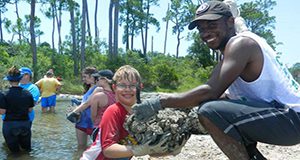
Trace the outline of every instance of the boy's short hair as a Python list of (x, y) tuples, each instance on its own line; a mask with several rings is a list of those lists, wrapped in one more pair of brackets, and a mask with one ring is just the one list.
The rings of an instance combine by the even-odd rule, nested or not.
[(139, 73), (136, 69), (129, 65), (123, 65), (125, 66), (121, 66), (115, 73), (113, 79), (113, 83), (115, 83), (120, 81), (124, 79), (130, 81), (130, 82), (136, 80), (139, 85), (141, 82), (141, 77)]

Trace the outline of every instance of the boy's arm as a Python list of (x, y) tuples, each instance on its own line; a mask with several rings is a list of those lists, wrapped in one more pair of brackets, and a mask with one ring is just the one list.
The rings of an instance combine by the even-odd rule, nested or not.
[(6, 109), (4, 109), (0, 108), (0, 114), (5, 114), (6, 113)]
[(152, 143), (153, 143), (152, 140), (149, 141), (144, 144), (140, 145), (131, 145), (127, 146), (116, 143), (104, 149), (103, 152), (104, 156), (110, 158), (120, 158), (136, 156), (153, 155), (165, 155), (169, 154), (168, 151), (168, 147), (169, 147), (166, 143), (170, 135), (171, 134), (166, 134), (160, 139), (159, 143), (153, 144), (149, 144)]

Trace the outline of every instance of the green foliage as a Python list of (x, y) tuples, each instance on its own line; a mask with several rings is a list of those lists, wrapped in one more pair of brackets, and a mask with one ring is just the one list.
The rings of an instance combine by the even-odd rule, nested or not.
[[(153, 13), (149, 13), (151, 12), (151, 7), (160, 5), (159, 4), (159, 0), (148, 0), (144, 1), (136, 0), (128, 0), (124, 1), (120, 1), (120, 23), (123, 23), (125, 32), (123, 35), (122, 40), (123, 38), (123, 43), (127, 44), (127, 48), (129, 45), (129, 37), (135, 37), (146, 33), (141, 33), (146, 31), (149, 27), (150, 26), (154, 26), (158, 32), (160, 28), (160, 26), (159, 21), (156, 19)], [(142, 40), (143, 40), (146, 44), (147, 40), (143, 38)], [(134, 43), (133, 41), (130, 43)]]
[(300, 82), (300, 63), (298, 63), (294, 64), (290, 69), (289, 67), (289, 70), (294, 78), (299, 84)]
[(175, 71), (175, 68), (170, 66), (171, 65), (165, 64), (160, 64), (155, 66), (154, 70), (158, 77), (157, 76), (157, 81), (159, 85), (157, 87), (161, 88), (165, 88), (176, 89), (178, 85), (178, 76)]
[[(92, 37), (89, 37), (85, 46), (86, 59), (83, 66), (95, 66), (99, 69), (110, 69), (114, 71), (123, 65), (128, 64), (134, 67), (140, 72), (144, 86), (144, 91), (156, 91), (177, 92), (186, 91), (206, 82), (210, 74), (215, 63), (214, 56), (209, 49), (200, 39), (198, 33), (193, 33), (191, 39), (195, 42), (188, 48), (189, 56), (177, 58), (176, 57), (157, 53), (146, 53), (139, 51), (129, 50), (129, 42), (131, 38), (144, 34), (145, 30), (153, 26), (158, 30), (160, 27), (159, 22), (151, 11), (147, 12), (150, 7), (159, 5), (159, 0), (149, 0), (145, 1), (133, 0), (126, 1), (120, 1), (120, 25), (124, 26), (123, 42), (126, 43), (126, 52), (120, 49), (118, 51), (117, 57), (113, 57), (113, 61), (108, 60), (107, 45), (104, 40), (93, 44)], [(73, 61), (80, 59), (79, 55), (81, 34), (81, 16), (79, 4), (74, 1), (60, 1), (50, 0), (51, 4), (47, 4), (44, 0), (45, 10), (44, 14), (51, 19), (56, 15), (62, 14), (60, 12), (52, 13), (52, 8), (58, 11), (69, 10), (75, 6), (76, 12), (74, 23), (76, 46), (74, 53), (72, 50), (72, 38), (69, 34), (58, 50), (61, 52), (53, 50), (49, 44), (45, 43), (40, 44), (37, 48), (37, 73), (34, 74), (39, 80), (51, 67), (54, 71), (56, 76), (62, 77), (63, 81), (62, 93), (82, 94), (83, 89), (80, 76), (73, 76), (80, 71), (79, 65)], [(263, 37), (274, 47), (278, 45), (272, 32), (274, 28), (275, 18), (268, 13), (277, 2), (270, 0), (255, 0), (241, 5), (241, 16), (245, 18), (247, 24), (253, 32)], [(20, 43), (16, 44), (12, 43), (0, 43), (0, 76), (3, 77), (8, 68), (14, 65), (32, 67), (32, 56), (29, 43)], [(178, 34), (178, 41), (182, 38), (180, 34), (193, 17), (198, 4), (191, 0), (171, 0), (171, 8), (164, 19), (173, 22), (173, 32)], [(20, 42), (29, 39), (29, 31), (28, 27), (29, 17), (25, 16), (24, 20), (20, 18), (13, 22), (4, 16), (3, 21), (4, 25), (8, 32), (17, 35), (23, 36)], [(295, 65), (290, 69), (293, 75), (298, 77), (299, 82), (299, 65)], [(42, 20), (35, 16), (35, 29), (38, 35), (42, 34), (38, 29)], [(6, 83), (2, 82), (0, 86), (2, 89)], [(134, 46), (132, 41), (130, 45)], [(5, 0), (4, 4), (9, 0)]]
[(241, 16), (245, 19), (247, 27), (253, 32), (262, 37), (265, 38), (269, 45), (270, 44), (274, 50), (277, 44), (275, 40), (275, 37), (272, 31), (275, 28), (274, 25), (276, 21), (275, 18), (277, 17), (269, 15), (269, 11), (273, 9), (274, 6), (276, 6), (276, 1), (270, 0), (262, 0), (264, 1), (258, 0), (254, 0), (256, 1), (247, 2), (243, 4), (240, 6)]
[(194, 60), (196, 66), (199, 67), (205, 67), (210, 66), (214, 64), (214, 60), (212, 55), (211, 54), (210, 50), (207, 46), (201, 39), (197, 33), (196, 35), (195, 31), (192, 36), (194, 38), (194, 42), (192, 44), (188, 49), (188, 57)]
[(8, 64), (9, 60), (9, 54), (7, 52), (5, 47), (1, 46), (0, 47), (0, 66), (6, 66)]
[[(87, 49), (87, 58), (88, 64), (85, 66), (96, 66), (99, 70), (107, 68), (114, 71), (123, 65), (128, 64), (136, 68), (140, 72), (144, 86), (143, 91), (177, 92), (186, 91), (206, 82), (208, 79), (213, 67), (212, 65), (207, 66), (199, 65), (199, 59), (189, 56), (178, 58), (174, 56), (170, 56), (159, 53), (148, 53), (146, 58), (141, 52), (128, 51), (124, 54), (120, 49), (120, 53), (114, 62), (109, 62), (106, 54), (101, 54), (93, 49)], [(83, 90), (80, 76), (74, 76), (73, 72), (73, 61), (71, 56), (67, 54), (59, 54), (55, 52), (48, 46), (40, 45), (37, 50), (38, 52), (38, 70), (35, 74), (39, 79), (51, 68), (53, 68), (56, 76), (62, 77), (63, 86), (60, 93), (82, 94)], [(4, 45), (0, 47), (0, 53), (3, 65), (0, 65), (0, 74), (2, 80), (8, 68), (13, 65), (31, 67), (32, 61), (29, 48), (26, 44), (13, 44), (11, 45)], [(298, 64), (293, 67), (291, 71), (293, 75), (299, 75), (299, 66)], [(2, 88), (8, 85), (0, 79), (1, 83), (0, 87)], [(13, 51), (14, 54), (10, 54), (6, 51)], [(55, 63), (51, 64), (52, 58), (53, 58)]]
[(74, 77), (74, 79), (63, 79), (63, 81), (61, 82), (63, 85), (60, 91), (60, 93), (69, 94), (81, 95), (83, 94), (83, 90), (84, 90), (81, 82), (80, 77)]

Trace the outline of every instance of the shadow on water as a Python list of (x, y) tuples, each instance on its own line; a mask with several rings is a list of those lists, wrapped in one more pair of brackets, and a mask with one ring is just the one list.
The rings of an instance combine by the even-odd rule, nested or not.
[(82, 151), (77, 151), (77, 144), (74, 125), (66, 120), (65, 116), (66, 108), (70, 103), (70, 101), (57, 101), (56, 114), (48, 113), (42, 114), (40, 105), (35, 106), (35, 119), (33, 123), (32, 130), (32, 151), (29, 153), (21, 153), (17, 155), (12, 155), (8, 149), (5, 143), (2, 133), (2, 121), (0, 125), (1, 130), (0, 143), (0, 160), (41, 160), (39, 159), (47, 160), (78, 160), (81, 155)]

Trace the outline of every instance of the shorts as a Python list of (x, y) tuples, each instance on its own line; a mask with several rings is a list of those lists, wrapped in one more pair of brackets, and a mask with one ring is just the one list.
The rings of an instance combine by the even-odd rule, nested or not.
[(25, 150), (28, 151), (32, 150), (31, 149), (31, 122), (29, 121), (4, 121), (2, 130), (5, 141), (8, 147), (11, 152), (18, 152), (21, 150), (20, 147)]
[(289, 108), (288, 107), (274, 101), (269, 103), (263, 102), (246, 101), (234, 100), (218, 100), (216, 101), (212, 101), (206, 102), (201, 105), (198, 110), (198, 114), (207, 118), (212, 122), (225, 133), (246, 146), (250, 146), (259, 142), (277, 145), (286, 145), (284, 146), (294, 145), (300, 143), (300, 120), (299, 116), (300, 114)]
[(93, 128), (86, 128), (80, 127), (76, 125), (75, 128), (76, 128), (84, 132), (88, 135), (92, 135), (93, 131)]
[(46, 108), (54, 106), (56, 106), (56, 96), (54, 93), (54, 95), (47, 97), (42, 97), (41, 100), (41, 107)]

